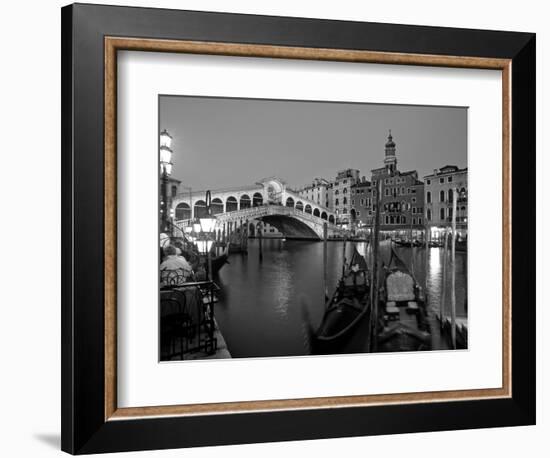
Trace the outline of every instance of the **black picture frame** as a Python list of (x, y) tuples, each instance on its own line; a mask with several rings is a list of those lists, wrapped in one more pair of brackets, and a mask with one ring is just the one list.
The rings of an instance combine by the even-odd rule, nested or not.
[[(535, 105), (535, 35), (530, 33), (492, 31), (295, 18), (79, 4), (62, 7), (62, 387), (62, 450), (76, 454), (356, 436), (535, 424), (535, 362), (536, 358), (535, 333), (535, 185)], [(511, 398), (299, 410), (110, 420), (105, 420), (104, 224), (104, 40), (106, 36), (253, 44), (437, 55), (511, 59), (512, 178), (511, 207), (521, 208), (521, 212), (512, 212), (512, 394)]]

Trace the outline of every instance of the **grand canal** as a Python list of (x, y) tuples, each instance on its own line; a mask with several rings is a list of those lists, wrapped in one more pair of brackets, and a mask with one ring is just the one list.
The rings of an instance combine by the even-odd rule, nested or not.
[[(271, 239), (263, 239), (263, 261), (259, 260), (259, 240), (249, 239), (248, 255), (233, 254), (216, 279), (222, 290), (220, 301), (216, 306), (216, 317), (233, 358), (248, 357), (291, 356), (309, 354), (308, 327), (316, 328), (321, 321), (324, 306), (323, 281), (323, 243), (317, 242)], [(427, 269), (425, 248), (395, 247), (398, 254), (410, 267), (412, 255), (414, 260), (412, 266), (414, 274), (420, 284), (424, 286), (427, 272), (427, 290), (430, 313), (439, 313), (442, 293), (443, 275), (443, 248), (428, 248)], [(467, 283), (466, 279), (467, 263), (466, 253), (456, 252), (456, 300), (458, 317), (466, 317)], [(328, 290), (330, 295), (341, 276), (344, 242), (328, 242)], [(370, 245), (360, 242), (347, 242), (346, 247), (346, 256), (349, 260), (354, 246), (370, 261)], [(388, 263), (390, 255), (389, 241), (381, 242), (380, 251), (381, 261)], [(444, 315), (450, 315), (451, 294), (447, 294)], [(447, 267), (447, 282), (450, 286), (451, 272)]]

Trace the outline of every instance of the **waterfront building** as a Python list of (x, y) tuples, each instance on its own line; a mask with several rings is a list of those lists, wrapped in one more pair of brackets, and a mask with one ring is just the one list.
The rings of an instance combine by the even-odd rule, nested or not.
[(457, 232), (459, 239), (467, 239), (468, 208), (467, 195), (467, 168), (460, 168), (455, 165), (447, 165), (439, 169), (435, 169), (433, 173), (424, 177), (425, 185), (424, 190), (425, 198), (425, 216), (430, 229), (432, 238), (439, 239), (443, 230), (451, 228), (453, 215), (453, 193), (458, 191), (457, 214), (455, 215)]
[(296, 191), (300, 196), (310, 201), (312, 201), (323, 207), (328, 208), (332, 210), (331, 200), (332, 190), (332, 184), (328, 180), (321, 178), (316, 177), (310, 184), (304, 186)]
[(332, 184), (332, 201), (333, 207), (331, 210), (335, 212), (336, 216), (336, 224), (345, 227), (349, 226), (351, 222), (351, 190), (353, 185), (354, 185), (360, 180), (359, 175), (359, 170), (348, 168), (338, 172), (336, 177)]
[(181, 184), (181, 181), (172, 177), (173, 176), (167, 176), (166, 181), (167, 179), (167, 188), (166, 195), (168, 202), (166, 208), (170, 209), (168, 217), (171, 223), (174, 224), (175, 214), (175, 210), (172, 205), (173, 201), (179, 193), (179, 189)]
[(380, 203), (380, 230), (400, 234), (408, 238), (411, 231), (415, 233), (424, 228), (424, 183), (418, 179), (418, 172), (414, 170), (401, 172), (397, 167), (396, 145), (390, 132), (385, 146), (384, 167), (371, 170), (371, 194), (370, 207), (367, 206), (364, 210), (359, 210), (361, 214), (366, 210), (368, 215), (374, 214), (375, 210), (376, 194), (379, 183), (381, 188)]
[(352, 222), (354, 222), (356, 233), (369, 233), (372, 226), (373, 216), (372, 191), (371, 181), (369, 181), (363, 176), (360, 181), (351, 186), (351, 207), (350, 214)]

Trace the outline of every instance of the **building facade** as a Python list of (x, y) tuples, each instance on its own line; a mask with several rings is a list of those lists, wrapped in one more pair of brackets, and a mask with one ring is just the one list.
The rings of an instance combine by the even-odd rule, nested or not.
[(332, 210), (331, 199), (332, 191), (332, 187), (331, 183), (327, 180), (323, 178), (314, 178), (311, 184), (309, 184), (295, 191), (304, 198), (314, 202), (321, 206), (328, 208)]
[(358, 232), (364, 231), (367, 233), (372, 226), (373, 218), (373, 212), (372, 189), (371, 182), (362, 177), (363, 178), (351, 187), (351, 218)]
[(332, 211), (334, 211), (336, 215), (336, 224), (344, 227), (348, 226), (352, 223), (351, 216), (351, 190), (353, 185), (354, 185), (360, 180), (359, 175), (359, 170), (347, 168), (338, 172), (336, 177), (332, 183), (332, 201), (333, 206)]
[(384, 166), (371, 171), (371, 181), (362, 180), (354, 185), (352, 192), (352, 214), (357, 228), (372, 227), (375, 214), (378, 188), (381, 193), (379, 197), (380, 207), (380, 231), (407, 231), (423, 229), (425, 223), (424, 218), (424, 183), (418, 179), (417, 171), (400, 172), (397, 165), (396, 146), (390, 131), (385, 147)]
[(460, 168), (454, 165), (447, 165), (439, 169), (435, 169), (433, 173), (424, 177), (425, 185), (424, 189), (425, 209), (425, 216), (431, 231), (432, 238), (439, 239), (442, 232), (451, 227), (453, 218), (453, 194), (457, 191), (457, 209), (455, 217), (456, 219), (456, 226), (459, 239), (467, 239), (468, 210), (468, 203), (467, 192), (468, 188), (467, 175), (467, 168)]

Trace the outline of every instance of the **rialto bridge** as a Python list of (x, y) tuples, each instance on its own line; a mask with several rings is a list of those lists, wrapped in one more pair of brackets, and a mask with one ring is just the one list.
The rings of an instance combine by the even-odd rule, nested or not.
[[(318, 239), (323, 237), (323, 227), (326, 222), (329, 236), (338, 234), (342, 231), (334, 225), (335, 219), (335, 214), (327, 208), (305, 198), (288, 188), (284, 182), (275, 178), (267, 178), (253, 185), (215, 190), (211, 190), (211, 209), (218, 221), (218, 229), (229, 233), (242, 226), (254, 230), (253, 221), (262, 221), (274, 227), (286, 237), (291, 238), (297, 238)], [(191, 219), (205, 215), (206, 211), (205, 191), (177, 194), (172, 201), (172, 207), (176, 225), (180, 226), (184, 225)]]

